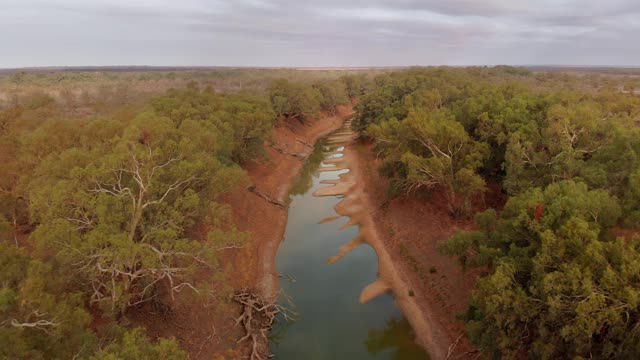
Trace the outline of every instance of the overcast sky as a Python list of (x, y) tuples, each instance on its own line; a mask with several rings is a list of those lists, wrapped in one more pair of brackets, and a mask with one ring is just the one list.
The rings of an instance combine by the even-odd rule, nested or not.
[(640, 65), (640, 0), (326, 0), (322, 1), (288, 0), (0, 0), (0, 67), (101, 65), (318, 66), (350, 66), (516, 64), (634, 65)]

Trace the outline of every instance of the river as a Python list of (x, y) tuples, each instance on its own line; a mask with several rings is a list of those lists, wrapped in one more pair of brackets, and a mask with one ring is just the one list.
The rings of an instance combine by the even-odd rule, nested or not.
[(343, 128), (335, 134), (319, 141), (314, 152), (309, 158), (292, 192), (285, 237), (279, 247), (276, 263), (277, 272), (281, 275), (280, 282), (281, 292), (279, 303), (297, 313), (296, 320), (288, 323), (281, 316), (277, 325), (270, 335), (270, 349), (277, 359), (295, 360), (330, 359), (407, 359), (428, 359), (427, 353), (415, 344), (413, 331), (397, 306), (391, 294), (383, 294), (364, 304), (360, 304), (359, 299), (362, 289), (377, 279), (378, 262), (375, 250), (366, 243), (349, 252), (338, 261), (329, 264), (328, 259), (339, 253), (339, 247), (349, 242), (358, 234), (358, 226), (340, 229), (349, 219), (343, 216), (333, 221), (319, 223), (324, 219), (335, 217), (334, 207), (342, 196), (316, 197), (312, 195), (319, 188), (327, 186), (320, 181), (338, 179), (339, 175), (350, 170), (326, 171), (333, 165), (322, 163), (324, 159), (341, 156), (341, 144), (329, 145), (349, 131)]

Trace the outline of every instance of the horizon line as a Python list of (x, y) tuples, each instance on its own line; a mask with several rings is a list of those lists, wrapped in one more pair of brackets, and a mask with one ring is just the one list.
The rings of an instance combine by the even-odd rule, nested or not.
[(239, 65), (55, 65), (35, 66), (13, 67), (0, 67), (0, 72), (21, 71), (33, 70), (38, 71), (73, 70), (99, 70), (103, 69), (126, 70), (132, 69), (167, 70), (203, 70), (226, 69), (246, 69), (269, 70), (356, 70), (379, 69), (396, 69), (413, 68), (446, 67), (462, 68), (469, 67), (490, 67), (507, 66), (529, 68), (548, 68), (587, 69), (591, 68), (606, 69), (636, 69), (640, 70), (640, 65), (613, 65), (565, 64), (479, 64), (453, 65), (442, 64), (438, 65), (386, 65), (364, 66), (255, 66), (249, 65), (245, 66)]

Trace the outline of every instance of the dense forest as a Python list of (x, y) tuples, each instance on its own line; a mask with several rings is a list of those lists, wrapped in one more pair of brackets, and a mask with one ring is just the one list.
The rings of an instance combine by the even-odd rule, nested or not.
[(144, 309), (170, 309), (177, 296), (197, 302), (229, 302), (232, 289), (222, 286), (227, 275), (222, 251), (241, 246), (252, 234), (238, 229), (231, 215), (233, 209), (221, 199), (235, 188), (249, 186), (246, 165), (266, 157), (265, 147), (279, 122), (307, 125), (323, 114), (335, 114), (340, 104), (355, 103), (353, 126), (381, 162), (380, 173), (389, 179), (387, 197), (430, 199), (430, 194), (443, 193), (450, 218), (473, 219), (473, 230), (459, 231), (440, 245), (440, 251), (459, 260), (461, 267), (483, 270), (464, 316), (467, 334), (487, 358), (633, 358), (640, 353), (640, 236), (635, 235), (640, 227), (640, 83), (639, 78), (593, 72), (571, 74), (500, 66), (487, 67), (349, 71), (239, 70), (148, 72), (13, 72), (0, 74), (0, 307), (0, 358), (181, 359), (189, 357), (176, 339), (151, 339), (128, 318)]
[[(635, 234), (640, 224), (640, 96), (636, 94), (637, 78), (539, 72), (509, 67), (415, 69), (374, 76), (370, 89), (359, 99), (354, 128), (373, 143), (375, 154), (383, 161), (380, 172), (390, 179), (389, 196), (412, 197), (437, 192), (444, 193), (450, 217), (475, 217), (475, 230), (458, 232), (441, 246), (441, 252), (457, 257), (464, 267), (482, 267), (486, 272), (476, 285), (465, 318), (468, 335), (487, 358), (635, 358), (640, 352), (640, 237)], [(488, 197), (507, 198), (498, 208), (486, 208)]]
[(150, 340), (141, 329), (132, 327), (128, 317), (146, 304), (157, 310), (169, 307), (178, 294), (203, 302), (212, 297), (225, 302), (224, 290), (201, 278), (203, 273), (216, 284), (224, 283), (225, 271), (220, 265), (220, 251), (239, 246), (251, 235), (236, 228), (230, 216), (230, 207), (219, 200), (222, 195), (248, 182), (243, 164), (266, 156), (263, 147), (279, 117), (303, 123), (323, 111), (333, 113), (338, 104), (349, 102), (345, 83), (365, 74), (344, 75), (344, 79), (326, 72), (264, 71), (239, 70), (204, 74), (196, 72), (168, 73), (14, 73), (1, 76), (0, 131), (0, 300), (0, 358), (178, 359), (188, 357), (175, 339)]

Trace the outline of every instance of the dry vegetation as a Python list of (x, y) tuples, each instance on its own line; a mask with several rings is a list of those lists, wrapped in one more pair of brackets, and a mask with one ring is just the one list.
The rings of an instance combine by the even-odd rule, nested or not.
[[(493, 68), (439, 68), (402, 70), (172, 69), (143, 71), (90, 69), (83, 71), (39, 70), (0, 73), (0, 350), (0, 358), (137, 358), (236, 357), (269, 358), (266, 335), (282, 308), (265, 293), (265, 244), (280, 235), (286, 220), (286, 191), (317, 137), (337, 127), (350, 114), (338, 105), (358, 100), (355, 127), (369, 143), (359, 148), (369, 188), (380, 208), (375, 215), (395, 253), (394, 258), (406, 268), (419, 298), (429, 293), (460, 352), (470, 348), (450, 314), (463, 311), (478, 271), (463, 273), (463, 268), (478, 266), (488, 274), (479, 281), (466, 313), (467, 333), (487, 357), (522, 357), (526, 351), (543, 358), (574, 357), (622, 357), (640, 353), (639, 239), (616, 239), (615, 233), (633, 234), (640, 223), (640, 99), (634, 94), (640, 86), (637, 74), (604, 74), (581, 70), (580, 75), (497, 66)], [(452, 236), (456, 228), (477, 229)]]
[[(470, 300), (464, 316), (468, 338), (480, 347), (481, 353), (490, 358), (600, 358), (635, 358), (640, 352), (640, 236), (616, 237), (619, 227), (631, 228), (629, 234), (637, 233), (640, 205), (638, 194), (640, 167), (640, 98), (635, 93), (639, 79), (635, 76), (605, 75), (584, 71), (578, 75), (555, 72), (534, 73), (518, 67), (449, 69), (415, 69), (374, 77), (375, 88), (359, 99), (354, 126), (371, 141), (383, 175), (389, 179), (388, 194), (395, 198), (384, 221), (403, 231), (398, 246), (401, 258), (405, 258), (411, 274), (425, 271), (415, 265), (438, 261), (432, 274), (447, 275), (446, 284), (428, 281), (433, 286), (419, 295), (426, 299), (425, 306), (442, 309), (448, 301), (460, 310), (457, 294)], [(455, 256), (464, 269), (477, 268), (486, 271), (470, 294), (454, 291), (465, 277), (452, 276), (452, 266), (436, 252)], [(428, 257), (414, 260), (421, 248)], [(435, 213), (444, 211), (449, 216), (433, 218)], [(454, 225), (466, 230), (454, 231)], [(428, 211), (416, 217), (417, 211)], [(430, 235), (419, 235), (419, 229)]]
[[(236, 204), (224, 200), (237, 189), (245, 193), (251, 177), (246, 170), (252, 163), (268, 161), (269, 145), (282, 146), (273, 141), (274, 127), (281, 122), (311, 127), (321, 112), (336, 113), (338, 104), (349, 102), (344, 82), (337, 77), (348, 73), (283, 70), (219, 70), (211, 71), (141, 72), (49, 72), (45, 71), (4, 73), (0, 77), (0, 160), (3, 170), (0, 174), (0, 271), (4, 274), (0, 294), (0, 358), (56, 357), (63, 358), (180, 358), (202, 356), (223, 355), (237, 357), (247, 349), (246, 342), (227, 341), (241, 330), (224, 327), (212, 332), (217, 321), (240, 310), (233, 302), (242, 300), (232, 286), (257, 286), (255, 282), (241, 284), (228, 279), (244, 269), (233, 270), (233, 252), (255, 244), (252, 233), (238, 227)], [(163, 322), (183, 315), (188, 308), (195, 313), (207, 314), (193, 339), (185, 339), (188, 329), (176, 321), (168, 331), (153, 331), (155, 320)], [(274, 315), (279, 305), (255, 302), (256, 315), (243, 323), (245, 330), (261, 317)], [(149, 339), (136, 325), (148, 325), (148, 332), (181, 339)], [(247, 334), (260, 346), (260, 357), (266, 357), (265, 339), (251, 332)], [(304, 148), (315, 139), (300, 133), (294, 141)], [(253, 185), (253, 193), (280, 204)], [(189, 344), (202, 333), (207, 335), (199, 344)], [(254, 330), (266, 335), (262, 325), (256, 324)], [(264, 201), (257, 196), (249, 195), (253, 202)], [(295, 109), (295, 113), (279, 113), (284, 109)], [(262, 293), (254, 293), (254, 300), (261, 299)]]

